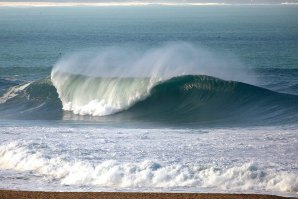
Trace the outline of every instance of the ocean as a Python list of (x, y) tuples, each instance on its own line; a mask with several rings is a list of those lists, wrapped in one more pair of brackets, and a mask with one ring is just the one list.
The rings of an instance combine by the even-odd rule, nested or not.
[(0, 184), (0, 189), (56, 191), (109, 191), (255, 193), (274, 194), (284, 196), (298, 196), (298, 5), (241, 5), (181, 6), (148, 5), (144, 6), (129, 6), (95, 7), (89, 6), (59, 7), (0, 7)]

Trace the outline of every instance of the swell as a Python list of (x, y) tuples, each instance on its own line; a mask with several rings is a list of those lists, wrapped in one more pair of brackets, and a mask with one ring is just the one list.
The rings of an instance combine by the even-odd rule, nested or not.
[(21, 83), (19, 82), (4, 78), (0, 78), (0, 96), (4, 95), (6, 90), (13, 86), (15, 86)]
[(62, 109), (62, 105), (57, 93), (56, 89), (53, 85), (49, 77), (44, 79), (29, 83), (14, 86), (8, 89), (0, 98), (0, 117), (4, 119), (46, 119), (61, 119), (63, 114)]
[[(298, 116), (298, 96), (279, 93), (266, 89), (243, 83), (232, 81), (226, 81), (213, 77), (201, 75), (189, 75), (174, 77), (164, 81), (151, 80), (148, 78), (104, 78), (86, 77), (75, 75), (60, 74), (58, 78), (63, 78), (64, 85), (59, 87), (55, 84), (55, 80), (48, 78), (31, 83), (20, 91), (13, 97), (0, 104), (0, 108), (1, 116), (22, 118), (55, 119), (62, 119), (66, 116), (71, 119), (82, 119), (103, 120), (138, 121), (155, 122), (171, 124), (202, 124), (213, 125), (218, 124), (241, 125), (253, 125), (257, 124), (262, 125), (282, 123), (293, 123), (297, 122)], [(104, 116), (98, 117), (92, 116), (100, 116), (100, 111), (106, 108)], [(76, 108), (83, 110), (87, 107), (92, 111), (76, 111)]]
[(186, 76), (175, 77), (169, 80), (160, 83), (153, 87), (148, 98), (138, 102), (128, 110), (118, 115), (128, 117), (149, 119), (151, 120), (178, 123), (176, 122), (191, 123), (198, 123), (244, 124), (269, 124), (291, 122), (297, 121), (298, 97), (294, 95), (284, 94), (275, 92), (248, 84), (232, 81), (226, 81), (216, 78), (208, 76), (203, 76), (190, 75)]

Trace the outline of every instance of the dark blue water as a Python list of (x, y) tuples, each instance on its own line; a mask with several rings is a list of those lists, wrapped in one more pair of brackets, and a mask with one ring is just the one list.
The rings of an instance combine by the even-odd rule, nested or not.
[(0, 51), (0, 67), (51, 67), (61, 55), (82, 49), (121, 44), (152, 46), (169, 41), (186, 41), (203, 46), (222, 53), (230, 53), (234, 55), (250, 67), (263, 68), (297, 68), (297, 45), (298, 39), (297, 6), (241, 6), (163, 7), (121, 7), (103, 8), (81, 7), (69, 8), (65, 7), (45, 8), (1, 8), (0, 16), (0, 40), (1, 44)]

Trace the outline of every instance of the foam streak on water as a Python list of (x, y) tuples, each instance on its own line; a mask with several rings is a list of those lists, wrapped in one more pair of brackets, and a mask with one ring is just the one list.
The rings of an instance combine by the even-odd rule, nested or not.
[[(56, 190), (105, 191), (109, 190), (136, 191), (141, 190), (145, 191), (228, 192), (246, 192), (274, 193), (280, 195), (295, 196), (298, 192), (297, 148), (298, 144), (297, 129), (289, 127), (278, 128), (226, 129), (183, 130), (177, 129), (123, 129), (92, 127), (83, 127), (77, 128), (65, 126), (61, 127), (12, 127), (8, 126), (0, 129), (2, 134), (0, 150), (0, 174), (5, 183), (1, 183), (1, 189), (50, 190)], [(30, 182), (39, 182), (39, 188)], [(25, 138), (20, 141), (19, 137)]]
[(9, 89), (3, 94), (4, 95), (0, 97), (0, 103), (4, 103), (8, 100), (15, 97), (16, 96), (27, 87), (30, 83), (28, 83), (26, 84), (14, 86)]

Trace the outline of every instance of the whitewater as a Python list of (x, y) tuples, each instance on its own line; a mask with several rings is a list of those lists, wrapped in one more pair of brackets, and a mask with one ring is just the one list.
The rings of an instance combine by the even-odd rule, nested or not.
[[(153, 129), (107, 128), (90, 127), (78, 128), (76, 123), (73, 127), (50, 127), (46, 126), (14, 127), (7, 123), (5, 128), (1, 128), (1, 132), (7, 140), (15, 140), (12, 142), (1, 139), (0, 154), (0, 166), (3, 179), (2, 189), (7, 189), (13, 181), (15, 189), (31, 189), (30, 183), (23, 183), (23, 179), (32, 183), (37, 180), (40, 184), (35, 190), (86, 191), (109, 191), (113, 190), (126, 191), (169, 191), (200, 192), (271, 193), (288, 196), (295, 196), (298, 190), (296, 153), (290, 153), (282, 158), (276, 157), (275, 153), (283, 153), (290, 150), (297, 151), (297, 130), (294, 128), (285, 132), (282, 128), (271, 128), (199, 129), (161, 129), (157, 131)], [(24, 136), (21, 141), (17, 138), (20, 134)]]
[(157, 5), (137, 6), (79, 6), (34, 6), (0, 6), (0, 97), (0, 189), (39, 191), (112, 191), (135, 192), (253, 193), (298, 197), (298, 71), (297, 66), (298, 48), (297, 5), (276, 5), (232, 6), (228, 5), (172, 6)]

